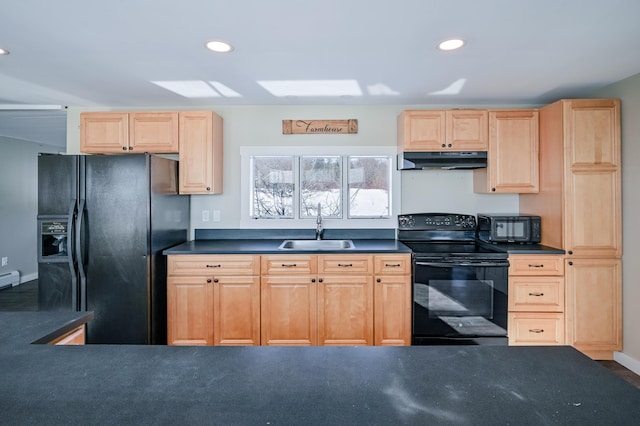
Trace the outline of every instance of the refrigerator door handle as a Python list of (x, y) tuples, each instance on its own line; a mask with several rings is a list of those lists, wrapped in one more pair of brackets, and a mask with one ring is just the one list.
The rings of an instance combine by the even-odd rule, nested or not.
[(77, 213), (77, 218), (75, 226), (75, 250), (78, 273), (80, 280), (80, 287), (79, 285), (80, 293), (79, 297), (80, 307), (80, 311), (87, 311), (86, 286), (86, 274), (84, 268), (82, 238), (82, 229), (84, 213), (85, 200), (80, 200), (80, 204)]
[(74, 198), (71, 203), (69, 210), (67, 228), (67, 250), (68, 254), (67, 258), (71, 277), (71, 309), (74, 311), (78, 310), (78, 296), (77, 277), (74, 253), (75, 247), (75, 233), (74, 225), (77, 202)]

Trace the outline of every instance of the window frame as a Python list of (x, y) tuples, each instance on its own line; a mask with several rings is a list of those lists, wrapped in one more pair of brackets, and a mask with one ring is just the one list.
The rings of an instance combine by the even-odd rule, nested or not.
[[(397, 224), (396, 218), (399, 213), (401, 192), (400, 183), (400, 173), (395, 166), (396, 148), (388, 146), (351, 146), (347, 147), (337, 146), (244, 146), (240, 148), (241, 166), (241, 210), (240, 227), (245, 228), (307, 228), (315, 226), (314, 218), (308, 217), (299, 217), (300, 213), (300, 165), (299, 158), (307, 156), (325, 156), (329, 157), (338, 156), (342, 158), (342, 217), (324, 217), (325, 228), (395, 228)], [(294, 164), (294, 218), (288, 218), (256, 218), (250, 217), (250, 192), (252, 187), (251, 178), (252, 172), (250, 159), (254, 156), (290, 156), (295, 157)], [(391, 208), (388, 217), (349, 217), (349, 187), (348, 176), (349, 160), (351, 156), (361, 157), (382, 156), (389, 157), (390, 169), (389, 177), (390, 181), (389, 189), (391, 193), (389, 197)]]

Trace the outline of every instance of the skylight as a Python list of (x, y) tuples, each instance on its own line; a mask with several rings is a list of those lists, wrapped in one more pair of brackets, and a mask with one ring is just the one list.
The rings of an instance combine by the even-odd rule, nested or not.
[(322, 97), (333, 96), (337, 97), (342, 96), (363, 96), (361, 88), (356, 80), (272, 80), (270, 81), (258, 81), (259, 85), (276, 97)]

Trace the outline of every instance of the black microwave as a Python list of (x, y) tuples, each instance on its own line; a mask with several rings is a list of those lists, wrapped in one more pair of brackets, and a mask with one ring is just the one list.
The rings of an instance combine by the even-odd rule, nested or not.
[(513, 214), (478, 214), (478, 239), (491, 243), (539, 243), (541, 240), (541, 220), (540, 216)]

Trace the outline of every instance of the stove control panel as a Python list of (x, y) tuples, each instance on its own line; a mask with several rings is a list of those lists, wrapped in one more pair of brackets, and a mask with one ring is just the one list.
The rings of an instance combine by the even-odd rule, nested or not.
[(470, 215), (458, 214), (430, 213), (421, 213), (417, 214), (398, 215), (398, 229), (403, 230), (452, 230), (475, 231), (476, 227), (476, 221), (475, 216)]

